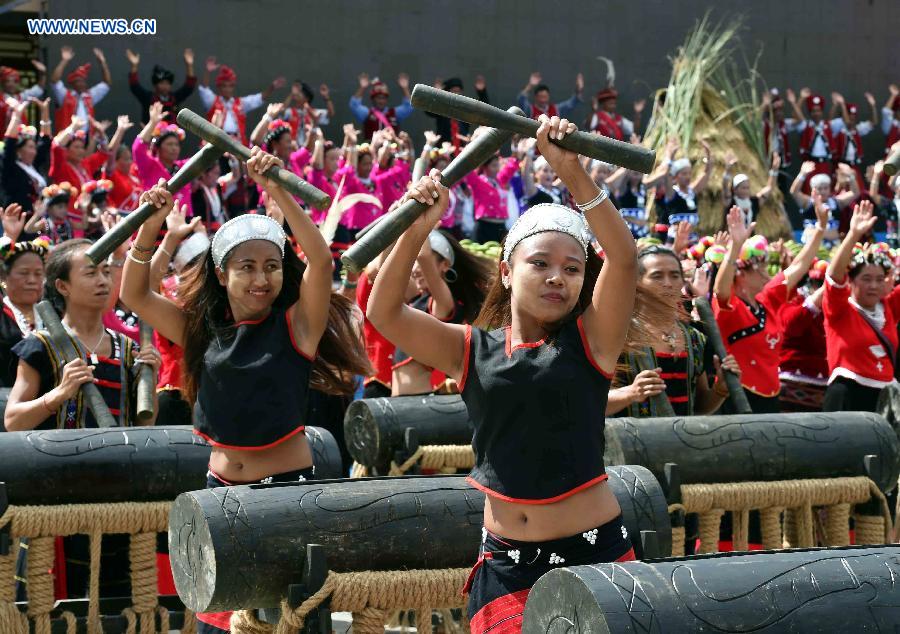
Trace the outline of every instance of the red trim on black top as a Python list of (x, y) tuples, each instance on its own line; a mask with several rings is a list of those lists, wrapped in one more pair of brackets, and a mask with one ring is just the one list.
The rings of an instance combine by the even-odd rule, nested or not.
[(554, 497), (543, 499), (525, 499), (515, 498), (498, 493), (474, 480), (471, 476), (467, 476), (466, 480), (468, 484), (490, 496), (505, 501), (519, 504), (536, 505), (551, 504), (560, 501), (589, 488), (608, 479), (608, 475), (604, 473), (572, 489)]
[(296, 351), (310, 362), (314, 362), (317, 355), (317, 351), (312, 357), (308, 355), (301, 350), (294, 337), (292, 320), (289, 315), (291, 309), (289, 308), (284, 315), (290, 339), (292, 345)]
[(683, 350), (675, 354), (668, 352), (655, 352), (656, 357), (661, 358), (687, 358), (687, 350)]
[(471, 345), (472, 325), (465, 325), (465, 332), (464, 354), (463, 365), (463, 369), (461, 378), (458, 384), (458, 389), (461, 394), (465, 386), (469, 369)]
[(411, 357), (407, 357), (398, 363), (392, 365), (391, 368), (392, 371), (396, 370), (399, 368), (409, 364), (415, 360)]
[(264, 317), (256, 320), (246, 320), (238, 322), (235, 322), (235, 326), (248, 325), (257, 325), (261, 323), (267, 319), (271, 314)]
[(260, 446), (243, 446), (231, 445), (220, 443), (195, 428), (192, 432), (208, 442), (212, 446), (228, 449), (246, 451), (256, 451), (268, 449), (278, 445), (296, 435), (297, 434), (305, 431), (305, 425), (301, 425), (278, 440), (268, 444)]
[(16, 323), (16, 319), (14, 314), (9, 307), (4, 304), (2, 309), (4, 314), (5, 314)]
[(611, 380), (613, 379), (613, 375), (607, 372), (600, 367), (593, 355), (584, 329), (583, 320), (580, 315), (577, 320), (577, 325), (584, 351), (587, 358), (592, 366), (605, 377)]
[(511, 341), (511, 326), (507, 326), (504, 328), (505, 338), (505, 349), (507, 357), (511, 357), (512, 351), (522, 348), (535, 348), (539, 347), (545, 343), (545, 339), (542, 339), (536, 342), (523, 342), (512, 346)]

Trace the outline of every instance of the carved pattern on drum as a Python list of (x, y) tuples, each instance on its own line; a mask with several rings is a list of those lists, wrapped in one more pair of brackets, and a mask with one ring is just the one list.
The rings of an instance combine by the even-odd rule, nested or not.
[[(676, 593), (694, 617), (719, 632), (738, 633), (770, 627), (789, 618), (795, 613), (815, 601), (834, 597), (840, 593), (862, 593), (866, 604), (875, 603), (882, 593), (898, 593), (897, 581), (900, 577), (900, 557), (867, 554), (858, 556), (825, 557), (784, 570), (777, 575), (740, 593), (729, 596), (717, 593), (711, 582), (708, 588), (701, 587), (702, 580), (695, 579), (690, 564), (678, 566), (672, 570), (671, 577)], [(759, 615), (757, 623), (747, 623), (747, 614)], [(859, 622), (859, 632), (865, 629), (866, 622)], [(740, 625), (732, 616), (741, 614)], [(873, 615), (872, 625), (876, 625), (875, 631), (879, 631)]]
[(62, 457), (78, 455), (113, 447), (132, 447), (134, 452), (173, 445), (194, 445), (207, 446), (206, 442), (191, 432), (189, 428), (181, 429), (151, 428), (143, 429), (135, 428), (119, 429), (98, 429), (93, 432), (81, 429), (65, 430), (47, 430), (28, 432), (25, 437), (27, 443), (34, 447), (34, 451), (47, 455)]
[(596, 570), (614, 587), (626, 609), (631, 626), (635, 632), (644, 633), (659, 632), (659, 626), (654, 607), (645, 592), (639, 580), (632, 575), (627, 569), (618, 564), (612, 564), (602, 568), (597, 566), (591, 566)]

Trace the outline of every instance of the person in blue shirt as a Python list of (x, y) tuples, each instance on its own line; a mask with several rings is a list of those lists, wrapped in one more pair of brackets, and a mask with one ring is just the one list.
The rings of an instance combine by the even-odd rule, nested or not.
[[(555, 104), (551, 103), (549, 87), (542, 82), (542, 75), (538, 72), (532, 72), (529, 81), (519, 94), (518, 101), (519, 107), (530, 117), (536, 119), (543, 113), (549, 117), (556, 116), (563, 118), (568, 118), (576, 107), (583, 102), (582, 94), (584, 87), (583, 73), (577, 73), (574, 93), (568, 100)], [(533, 101), (529, 98), (533, 94)]]
[[(350, 99), (349, 106), (356, 120), (363, 124), (363, 133), (366, 140), (371, 140), (373, 132), (389, 127), (399, 131), (399, 124), (414, 111), (410, 101), (409, 76), (403, 72), (399, 76), (397, 82), (404, 95), (400, 105), (388, 107), (389, 90), (385, 83), (377, 79), (371, 82), (366, 72), (358, 76), (359, 85), (355, 94)], [(367, 107), (361, 102), (366, 88), (370, 88), (369, 95), (373, 106)]]

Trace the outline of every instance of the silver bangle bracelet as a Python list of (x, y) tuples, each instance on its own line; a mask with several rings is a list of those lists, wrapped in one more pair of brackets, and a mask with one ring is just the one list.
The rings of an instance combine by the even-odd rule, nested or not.
[(598, 205), (608, 198), (608, 194), (605, 189), (601, 189), (599, 193), (595, 198), (588, 202), (583, 204), (576, 203), (576, 207), (583, 213), (592, 208)]
[(135, 257), (132, 253), (130, 248), (126, 255), (129, 260), (138, 264), (143, 265), (149, 265), (152, 260), (141, 260)]

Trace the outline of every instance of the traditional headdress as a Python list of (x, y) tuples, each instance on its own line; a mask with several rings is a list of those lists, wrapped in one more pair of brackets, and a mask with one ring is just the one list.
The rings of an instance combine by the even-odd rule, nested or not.
[(814, 189), (822, 185), (831, 185), (831, 179), (829, 175), (824, 173), (820, 173), (812, 176), (809, 181), (810, 187)]
[(810, 279), (818, 281), (824, 280), (829, 262), (826, 260), (821, 260), (817, 258), (814, 258), (813, 262), (808, 274)]
[(815, 94), (810, 94), (806, 99), (805, 103), (807, 111), (811, 111), (813, 107), (824, 107), (824, 102), (823, 98), (819, 95)]
[(445, 260), (448, 261), (450, 266), (453, 266), (455, 259), (455, 254), (449, 241), (441, 232), (434, 230), (429, 233), (428, 239), (431, 249)]
[(181, 243), (175, 253), (173, 260), (173, 265), (176, 271), (181, 271), (196, 258), (201, 255), (206, 253), (210, 247), (210, 241), (208, 237), (205, 233), (194, 233)]
[(174, 76), (173, 72), (159, 65), (154, 65), (151, 76), (151, 81), (154, 85), (164, 81), (174, 82)]
[(43, 259), (49, 252), (51, 244), (48, 238), (44, 236), (40, 236), (31, 241), (18, 242), (14, 243), (7, 237), (0, 238), (0, 259), (4, 264), (8, 264), (15, 256), (25, 253), (34, 253), (38, 255)]
[(618, 93), (616, 89), (610, 86), (597, 92), (596, 96), (596, 100), (600, 103), (609, 99), (617, 99)]
[(736, 188), (745, 182), (749, 182), (749, 176), (743, 173), (739, 173), (734, 176), (732, 183), (732, 189)]
[(42, 197), (46, 200), (48, 205), (52, 205), (64, 202), (68, 202), (70, 199), (78, 194), (78, 189), (66, 181), (57, 184), (55, 183), (45, 187), (42, 191)]
[(775, 107), (782, 106), (784, 102), (777, 88), (770, 89), (771, 100), (771, 104), (773, 108)]
[(764, 236), (756, 235), (748, 239), (743, 245), (737, 261), (737, 267), (741, 270), (754, 267), (760, 264), (765, 264), (768, 260), (768, 241)]
[(23, 124), (19, 124), (18, 129), (18, 133), (16, 141), (16, 148), (20, 147), (29, 140), (35, 140), (37, 136), (37, 129), (33, 126)]
[(264, 215), (250, 214), (244, 214), (230, 220), (223, 224), (215, 234), (211, 246), (213, 261), (217, 268), (221, 268), (224, 261), (230, 252), (239, 245), (250, 240), (266, 240), (276, 245), (280, 250), (283, 257), (285, 244), (287, 237), (281, 225), (270, 217)]
[(92, 202), (96, 202), (107, 195), (113, 190), (114, 186), (113, 182), (107, 179), (91, 180), (84, 184), (81, 191), (84, 194), (89, 194)]
[(688, 158), (684, 157), (679, 159), (678, 159), (671, 162), (669, 170), (670, 176), (675, 176), (679, 172), (684, 169), (691, 167), (691, 162)]
[(73, 131), (69, 140), (65, 145), (67, 148), (74, 140), (79, 140), (87, 144), (88, 138), (87, 132), (83, 129), (79, 129)]
[(267, 132), (265, 136), (264, 141), (267, 146), (283, 132), (291, 133), (291, 128), (289, 123), (281, 119), (275, 119), (268, 124), (267, 128)]
[(563, 233), (572, 237), (580, 244), (587, 259), (589, 240), (588, 229), (583, 215), (567, 207), (551, 203), (542, 203), (531, 208), (518, 218), (507, 236), (503, 254), (503, 261), (508, 262), (516, 246), (523, 240), (538, 233), (549, 232), (556, 232)]
[(160, 121), (153, 130), (151, 143), (158, 145), (162, 143), (168, 136), (176, 136), (179, 140), (183, 142), (185, 138), (185, 134), (184, 130), (175, 124), (168, 123), (164, 121)]
[(0, 66), (0, 81), (4, 82), (10, 79), (17, 83), (19, 82), (20, 78), (19, 72), (15, 69), (11, 67), (5, 66)]
[(382, 95), (389, 96), (389, 90), (386, 84), (381, 81), (376, 79), (371, 86), (369, 97), (373, 98), (378, 95)]
[(846, 106), (849, 115), (850, 114), (857, 115), (858, 113), (858, 105), (854, 103), (847, 103)]
[(69, 83), (73, 83), (76, 79), (84, 79), (86, 80), (91, 67), (91, 63), (86, 63), (79, 66), (69, 73), (66, 78)]
[(448, 91), (453, 88), (458, 88), (462, 91), (464, 87), (461, 79), (457, 77), (453, 77), (443, 82), (443, 89)]
[(223, 83), (228, 82), (236, 82), (237, 78), (236, 73), (228, 66), (222, 65), (219, 70), (215, 82), (217, 86)]
[(890, 271), (893, 265), (890, 246), (882, 242), (862, 244), (858, 243), (854, 246), (852, 258), (850, 264), (850, 271), (868, 265), (874, 265), (879, 266), (886, 271)]

